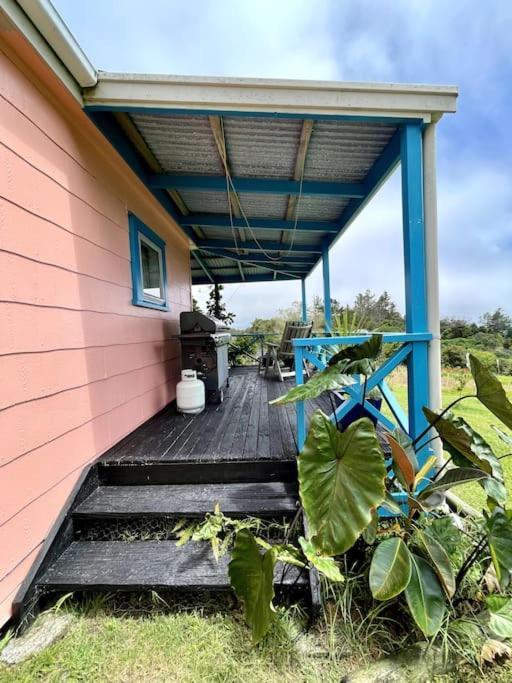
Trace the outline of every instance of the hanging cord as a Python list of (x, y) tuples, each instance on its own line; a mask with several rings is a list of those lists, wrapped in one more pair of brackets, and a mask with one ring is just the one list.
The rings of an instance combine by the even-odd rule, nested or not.
[(299, 194), (296, 206), (294, 223), (291, 240), (289, 247), (278, 256), (272, 254), (265, 250), (257, 238), (247, 216), (244, 211), (237, 191), (234, 185), (228, 165), (225, 144), (224, 125), (221, 117), (222, 146), (223, 154), (220, 154), (226, 177), (228, 201), (231, 227), (233, 234), (235, 245), (238, 255), (241, 255), (235, 235), (235, 231), (231, 206), (231, 200), (230, 193), (235, 197), (241, 214), (254, 241), (262, 253), (271, 261), (279, 261), (283, 255), (289, 255), (293, 249), (297, 227), (300, 203), (302, 198), (302, 193), (305, 163), (302, 168), (299, 189)]

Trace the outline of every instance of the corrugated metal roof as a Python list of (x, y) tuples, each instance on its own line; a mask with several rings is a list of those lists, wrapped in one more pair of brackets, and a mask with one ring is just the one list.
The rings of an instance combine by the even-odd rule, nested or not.
[(302, 121), (293, 119), (234, 117), (224, 117), (224, 129), (228, 156), (232, 174), (236, 176), (249, 177), (292, 178), (302, 125)]
[(211, 130), (208, 117), (202, 116), (177, 116), (171, 117), (144, 115), (132, 115), (132, 119), (156, 158), (160, 163), (164, 172), (175, 173), (194, 173), (209, 175), (223, 175), (224, 171)]
[(305, 167), (304, 176), (305, 180), (337, 180), (345, 182), (360, 182), (364, 180), (369, 170), (392, 136), (396, 128), (385, 124), (349, 123), (341, 121), (317, 121), (314, 126), (308, 150)]
[[(195, 176), (213, 176), (224, 178), (225, 172), (214, 132), (216, 123), (220, 120), (225, 142), (231, 177), (297, 180), (297, 160), (301, 158), (301, 136), (304, 126), (304, 119), (267, 116), (226, 116), (212, 119), (206, 114), (176, 115), (162, 113), (158, 115), (132, 114), (132, 120), (165, 173)], [(348, 183), (364, 183), (368, 173), (391, 139), (396, 129), (396, 125), (340, 120), (315, 120), (304, 158), (303, 181), (334, 181)], [(335, 233), (309, 229), (297, 230), (293, 236), (290, 227), (262, 228), (244, 226), (238, 210), (232, 212), (233, 218), (240, 221), (242, 227), (230, 230), (228, 194), (221, 184), (218, 190), (204, 189), (179, 189), (179, 196), (188, 213), (225, 217), (224, 227), (205, 224), (198, 217), (198, 226), (189, 232), (190, 238), (221, 242), (222, 248), (231, 249), (234, 256), (240, 243), (256, 241), (274, 245), (274, 253), (287, 257), (290, 243), (302, 248), (310, 259), (317, 257), (323, 238), (331, 240)], [(280, 221), (316, 221), (336, 225), (352, 199), (342, 196), (303, 193), (300, 197), (260, 190), (252, 192), (241, 192), (238, 197), (247, 219), (258, 218)], [(222, 281), (223, 277), (241, 278), (238, 266), (233, 260), (214, 257), (202, 251), (202, 260), (211, 273)], [(272, 280), (272, 273), (259, 266), (244, 264), (244, 275), (266, 275)], [(193, 261), (193, 280), (204, 281), (205, 275), (201, 267)], [(255, 254), (254, 248), (242, 253)], [(287, 271), (284, 262), (281, 270)]]
[[(349, 200), (345, 198), (341, 198), (321, 196), (302, 196), (298, 204), (297, 215), (299, 220), (335, 221), (339, 217), (346, 206)], [(293, 218), (295, 221), (295, 213)]]

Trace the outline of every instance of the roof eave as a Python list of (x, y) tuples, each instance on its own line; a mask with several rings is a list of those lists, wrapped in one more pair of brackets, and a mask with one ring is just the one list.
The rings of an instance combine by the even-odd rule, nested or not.
[(117, 110), (149, 109), (163, 112), (173, 110), (260, 113), (276, 113), (311, 116), (341, 116), (399, 118), (421, 119), (426, 122), (439, 119), (443, 113), (455, 112), (458, 89), (454, 86), (411, 85), (378, 83), (357, 83), (268, 79), (173, 76), (99, 72), (97, 85), (84, 91), (84, 102), (88, 107)]

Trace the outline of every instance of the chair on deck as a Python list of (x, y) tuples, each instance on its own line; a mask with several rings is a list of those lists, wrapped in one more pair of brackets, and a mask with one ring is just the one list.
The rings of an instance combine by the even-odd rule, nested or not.
[[(285, 326), (280, 344), (266, 342), (266, 350), (261, 357), (259, 365), (259, 372), (262, 367), (265, 367), (265, 378), (271, 368), (281, 382), (287, 377), (295, 375), (295, 370), (293, 369), (295, 356), (292, 341), (294, 339), (311, 337), (313, 321), (287, 321)], [(290, 371), (283, 372), (281, 368), (281, 364), (290, 368)]]

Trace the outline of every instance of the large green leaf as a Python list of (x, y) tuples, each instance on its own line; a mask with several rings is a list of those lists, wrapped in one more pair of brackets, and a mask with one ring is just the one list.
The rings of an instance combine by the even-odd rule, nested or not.
[(243, 602), (246, 622), (252, 629), (253, 640), (256, 644), (267, 634), (275, 615), (272, 605), (272, 600), (274, 596), (274, 585), (273, 587), (275, 559), (276, 554), (274, 549), (267, 550), (263, 555), (260, 551), (252, 533), (248, 530), (243, 530), (237, 533), (231, 560), (229, 564), (229, 575), (231, 584), (239, 600)]
[(489, 614), (488, 627), (496, 636), (503, 638), (512, 638), (512, 598), (498, 595), (491, 595), (486, 598), (486, 604)]
[(497, 506), (501, 507), (505, 507), (508, 497), (508, 493), (506, 487), (502, 482), (492, 478), (488, 478), (479, 482), (487, 496), (488, 507), (493, 509)]
[(447, 596), (452, 599), (456, 588), (455, 578), (451, 562), (449, 556), (439, 542), (424, 530), (417, 530), (414, 536), (414, 539), (421, 551), (426, 555), (433, 567)]
[(424, 488), (418, 495), (418, 500), (423, 500), (436, 491), (444, 491), (460, 485), (484, 479), (489, 476), (479, 469), (458, 467), (449, 470), (438, 480), (436, 480)]
[(306, 558), (316, 570), (325, 576), (330, 580), (334, 582), (343, 582), (344, 578), (338, 566), (333, 558), (319, 555), (311, 542), (303, 537), (299, 537), (299, 542)]
[(512, 429), (512, 404), (508, 399), (502, 385), (495, 375), (491, 372), (474, 356), (470, 354), (469, 358), (471, 370), (476, 387), (478, 399), (497, 417), (510, 429)]
[(326, 391), (334, 391), (339, 389), (344, 386), (354, 384), (354, 380), (351, 376), (344, 373), (346, 364), (341, 363), (337, 365), (330, 366), (323, 370), (314, 374), (305, 384), (294, 386), (285, 394), (270, 402), (271, 405), (280, 405), (297, 401), (314, 399)]
[(446, 610), (446, 605), (443, 590), (432, 567), (421, 557), (411, 553), (411, 579), (405, 591), (406, 600), (410, 611), (416, 623), (424, 635), (428, 637), (436, 634), (442, 623)]
[(495, 571), (502, 590), (505, 590), (509, 586), (510, 582), (512, 567), (512, 521), (510, 517), (511, 512), (506, 512), (496, 509), (491, 517), (487, 518), (487, 538), (489, 550)]
[(400, 594), (408, 586), (411, 576), (411, 554), (402, 539), (398, 537), (393, 537), (387, 539), (379, 544), (374, 553), (371, 564), (369, 576), (370, 589), (374, 598), (378, 600), (388, 600)]
[(299, 488), (302, 504), (307, 517), (312, 541), (321, 554), (328, 555), (342, 554), (351, 547), (372, 519), (372, 509), (380, 505), (385, 497), (384, 483), (386, 472), (384, 457), (373, 425), (367, 417), (353, 422), (342, 434), (322, 411), (318, 410), (313, 415), (305, 445), (298, 459)]
[(368, 341), (358, 344), (342, 348), (339, 352), (332, 356), (328, 362), (330, 366), (334, 365), (342, 361), (348, 361), (350, 364), (350, 372), (354, 374), (370, 374), (372, 370), (370, 361), (376, 359), (382, 350), (382, 334), (373, 334)]
[(435, 423), (435, 428), (442, 440), (444, 448), (451, 454), (454, 463), (460, 467), (468, 467), (475, 466), (490, 475), (498, 479), (503, 480), (503, 472), (501, 464), (489, 445), (463, 418), (449, 413), (442, 418), (425, 406), (424, 412), (430, 424)]

